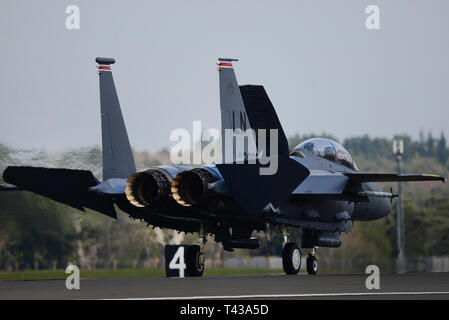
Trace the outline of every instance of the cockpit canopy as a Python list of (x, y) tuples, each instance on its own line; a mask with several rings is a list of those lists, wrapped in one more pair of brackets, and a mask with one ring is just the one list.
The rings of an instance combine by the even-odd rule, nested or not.
[(301, 143), (292, 151), (291, 155), (296, 155), (294, 154), (305, 150), (311, 152), (317, 156), (328, 160), (334, 162), (338, 163), (351, 169), (359, 171), (352, 158), (346, 149), (338, 143), (334, 141), (328, 139), (320, 138), (313, 138), (305, 141)]

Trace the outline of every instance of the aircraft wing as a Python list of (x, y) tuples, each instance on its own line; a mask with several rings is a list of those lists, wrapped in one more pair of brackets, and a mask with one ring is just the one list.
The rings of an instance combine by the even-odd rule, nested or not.
[(419, 181), (439, 181), (446, 182), (446, 178), (437, 175), (431, 174), (404, 174), (382, 173), (344, 173), (349, 178), (350, 182), (396, 182)]
[(344, 192), (348, 182), (349, 178), (341, 173), (337, 173), (323, 170), (310, 170), (310, 174), (306, 178), (304, 181), (297, 185), (297, 187), (293, 190), (292, 195), (339, 195)]
[(28, 191), (47, 197), (58, 202), (63, 203), (84, 212), (86, 207), (112, 217), (116, 219), (116, 213), (111, 199), (100, 195), (98, 193), (89, 191), (89, 188), (97, 186), (99, 182), (90, 171), (84, 170), (60, 169), (36, 167), (16, 166), (10, 166), (3, 172), (3, 178), (6, 183), (0, 190), (10, 190), (14, 189)]
[(398, 196), (390, 192), (382, 192), (377, 190), (361, 189), (358, 185), (362, 182), (380, 182), (433, 181), (446, 181), (446, 179), (437, 175), (425, 174), (403, 174), (381, 173), (340, 173), (328, 171), (315, 170), (311, 170), (309, 176), (295, 188), (291, 195), (293, 197), (307, 197), (314, 196), (331, 197), (346, 200), (350, 200), (355, 198), (360, 199), (368, 197), (375, 197), (392, 198)]

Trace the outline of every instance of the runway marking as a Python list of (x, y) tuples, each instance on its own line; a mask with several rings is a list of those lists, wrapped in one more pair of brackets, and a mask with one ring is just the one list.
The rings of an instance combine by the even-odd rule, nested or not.
[(170, 297), (159, 297), (137, 298), (109, 299), (112, 300), (191, 300), (222, 299), (248, 299), (271, 298), (283, 298), (306, 297), (332, 297), (355, 296), (398, 295), (438, 295), (449, 294), (449, 291), (445, 292), (372, 292), (350, 293), (320, 293), (298, 294), (269, 294), (247, 295), (234, 295), (212, 296), (192, 296)]

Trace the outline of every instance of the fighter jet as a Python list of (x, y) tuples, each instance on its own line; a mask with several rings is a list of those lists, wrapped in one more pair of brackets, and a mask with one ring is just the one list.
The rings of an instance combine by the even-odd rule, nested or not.
[[(259, 239), (252, 236), (254, 232), (264, 231), (270, 240), (277, 229), (284, 235), (283, 267), (286, 274), (297, 274), (301, 267), (301, 250), (308, 251), (306, 270), (310, 275), (318, 272), (317, 247), (340, 247), (342, 232), (350, 232), (354, 221), (368, 221), (384, 218), (391, 210), (391, 199), (396, 196), (391, 192), (383, 192), (374, 182), (411, 181), (445, 181), (444, 177), (427, 174), (361, 173), (350, 155), (342, 145), (328, 139), (316, 138), (307, 140), (290, 150), (287, 139), (273, 106), (263, 86), (259, 85), (239, 85), (234, 72), (235, 59), (219, 58), (218, 63), (222, 139), (231, 131), (231, 148), (225, 148), (226, 142), (222, 143), (222, 163), (193, 167), (177, 165), (152, 167), (137, 173), (110, 66), (116, 62), (111, 58), (96, 58), (99, 78), (102, 134), (103, 180), (99, 181), (90, 171), (65, 169), (18, 166), (10, 166), (3, 173), (4, 184), (0, 186), (1, 190), (25, 190), (44, 196), (82, 211), (89, 208), (116, 219), (118, 208), (133, 218), (142, 220), (149, 225), (198, 234), (200, 242), (204, 244), (209, 236), (229, 251), (239, 248), (257, 249), (260, 245)], [(186, 258), (186, 266), (189, 276), (201, 276), (204, 270), (204, 256), (200, 246), (193, 246)], [(301, 248), (290, 240), (289, 229), (302, 228)], [(238, 152), (233, 140), (247, 132), (243, 152)], [(270, 165), (266, 159), (276, 163), (275, 171), (262, 174)], [(265, 132), (265, 142), (260, 137), (259, 132)]]

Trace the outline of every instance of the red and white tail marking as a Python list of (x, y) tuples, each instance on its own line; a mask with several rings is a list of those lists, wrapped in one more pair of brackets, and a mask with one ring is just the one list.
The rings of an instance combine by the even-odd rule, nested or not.
[(96, 67), (100, 70), (98, 71), (111, 71), (111, 67), (108, 65), (99, 65)]
[(219, 71), (223, 68), (228, 68), (232, 69), (233, 68), (233, 64), (230, 62), (218, 61), (217, 63), (218, 67), (217, 70)]

